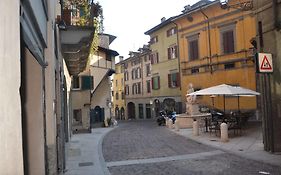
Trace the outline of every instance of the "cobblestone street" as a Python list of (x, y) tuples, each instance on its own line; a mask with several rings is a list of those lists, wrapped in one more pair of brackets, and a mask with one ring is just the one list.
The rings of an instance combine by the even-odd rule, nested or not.
[(209, 146), (198, 143), (176, 134), (170, 131), (164, 127), (160, 127), (156, 125), (155, 121), (148, 121), (132, 121), (121, 123), (120, 122), (119, 127), (107, 134), (104, 138), (102, 146), (103, 150), (103, 155), (110, 172), (113, 175), (162, 175), (175, 174), (179, 175), (194, 174), (206, 175), (229, 174), (243, 174), (252, 175), (267, 173), (277, 175), (281, 174), (281, 167), (279, 167), (243, 158)]

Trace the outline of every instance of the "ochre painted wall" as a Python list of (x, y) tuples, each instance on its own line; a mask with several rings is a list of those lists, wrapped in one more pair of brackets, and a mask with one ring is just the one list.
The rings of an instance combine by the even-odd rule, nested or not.
[[(254, 59), (251, 47), (250, 40), (256, 36), (255, 18), (252, 12), (244, 12), (235, 9), (225, 10), (221, 9), (219, 3), (212, 3), (214, 4), (201, 10), (196, 10), (188, 15), (192, 17), (194, 21), (188, 21), (185, 15), (174, 21), (178, 26), (178, 30), (180, 57), (180, 66), (182, 71), (181, 78), (182, 89), (181, 93), (183, 102), (187, 100), (185, 96), (190, 82), (193, 84), (194, 89), (201, 89), (220, 84), (228, 84), (237, 85), (254, 90), (256, 90), (256, 83)], [(234, 44), (235, 52), (230, 54), (224, 54), (222, 51), (221, 36), (221, 30), (226, 27), (231, 25), (234, 26)], [(193, 36), (198, 34), (199, 59), (192, 61), (188, 60), (189, 49), (187, 37)], [(240, 97), (240, 109), (256, 109), (256, 97)], [(237, 109), (237, 97), (231, 97), (226, 99), (226, 109), (233, 110)], [(223, 97), (214, 97), (214, 105), (219, 108), (223, 109)], [(212, 100), (209, 96), (197, 98), (200, 103), (204, 103), (212, 105)], [(209, 19), (210, 38), (211, 48), (211, 60), (210, 58), (209, 46), (208, 25), (206, 18), (203, 13), (207, 15)], [(228, 63), (234, 63), (235, 67), (231, 69), (225, 69), (224, 65)], [(191, 68), (199, 68), (199, 73), (191, 73)], [(236, 3), (236, 0), (232, 1), (229, 3)]]

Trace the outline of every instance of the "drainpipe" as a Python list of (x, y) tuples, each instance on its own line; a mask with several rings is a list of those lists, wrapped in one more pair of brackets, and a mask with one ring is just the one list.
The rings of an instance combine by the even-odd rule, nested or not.
[(274, 19), (274, 25), (277, 30), (280, 30), (281, 27), (278, 21), (278, 14), (279, 16), (278, 9), (278, 0), (272, 0), (273, 13)]
[[(177, 32), (177, 49), (178, 63), (179, 72), (180, 78), (180, 82), (181, 80), (181, 74), (180, 59), (179, 44), (179, 37), (178, 30), (178, 26), (174, 21), (170, 21), (176, 26)], [(181, 91), (182, 87), (181, 89), (182, 83), (180, 83), (180, 87), (179, 87)]]
[(209, 61), (210, 73), (212, 74), (213, 73), (212, 68), (212, 62), (211, 55), (212, 57), (211, 48), (211, 43), (210, 32), (210, 28), (209, 17), (203, 12), (202, 8), (200, 8), (200, 12), (206, 17), (207, 21), (207, 26), (208, 34), (208, 38), (209, 52)]

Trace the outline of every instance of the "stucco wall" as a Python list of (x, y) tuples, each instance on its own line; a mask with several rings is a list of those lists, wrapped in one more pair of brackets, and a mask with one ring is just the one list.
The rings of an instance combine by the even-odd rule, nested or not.
[(26, 100), (24, 104), (25, 110), (25, 125), (26, 143), (25, 147), (27, 156), (27, 166), (29, 174), (32, 175), (45, 174), (45, 163), (44, 140), (44, 132), (43, 109), (43, 89), (42, 85), (43, 81), (42, 76), (42, 67), (38, 63), (29, 50), (25, 49), (26, 73), (22, 76), (25, 76), (26, 84)]
[(107, 105), (107, 99), (111, 100), (109, 99), (111, 98), (110, 93), (111, 92), (110, 85), (110, 77), (106, 77), (100, 84), (98, 88), (96, 89), (91, 101), (91, 108), (95, 108), (95, 106), (99, 106), (104, 109), (105, 118), (109, 118), (110, 116), (110, 109)]
[(0, 30), (0, 71), (2, 76), (0, 76), (0, 99), (2, 99), (0, 102), (0, 114), (1, 118), (0, 127), (0, 156), (1, 154), (0, 163), (0, 170), (1, 174), (12, 175), (23, 175), (23, 162), (22, 139), (21, 105), (19, 92), (20, 84), (20, 37), (19, 15), (15, 15), (15, 12), (19, 12), (19, 0), (0, 0), (0, 9), (1, 13), (0, 18), (1, 25)]

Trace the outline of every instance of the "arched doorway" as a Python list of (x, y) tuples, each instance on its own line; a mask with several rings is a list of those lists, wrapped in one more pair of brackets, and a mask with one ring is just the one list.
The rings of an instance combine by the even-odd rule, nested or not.
[(159, 112), (161, 109), (161, 104), (159, 100), (157, 98), (156, 100), (155, 98), (154, 103), (155, 117), (158, 117), (159, 113)]
[(128, 117), (128, 119), (135, 119), (136, 118), (135, 115), (135, 104), (133, 102), (129, 102), (127, 105)]
[(115, 115), (116, 119), (120, 119), (120, 112), (118, 107), (116, 107), (115, 110)]
[(164, 98), (163, 104), (165, 112), (166, 111), (170, 112), (175, 111), (176, 103), (174, 99), (170, 98), (166, 98), (165, 100)]
[(121, 107), (120, 114), (121, 120), (124, 120), (125, 118), (125, 111), (123, 107)]

